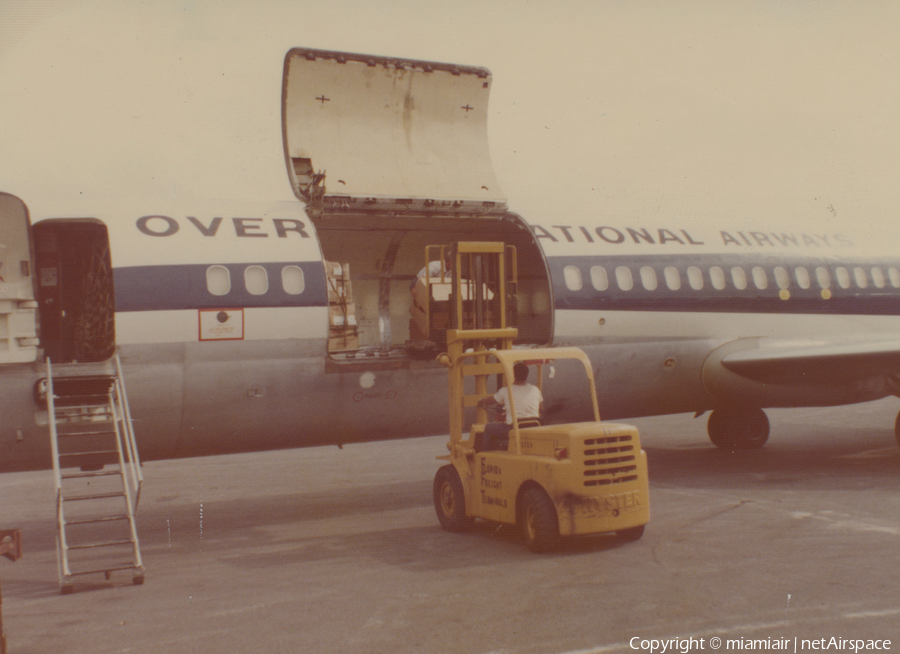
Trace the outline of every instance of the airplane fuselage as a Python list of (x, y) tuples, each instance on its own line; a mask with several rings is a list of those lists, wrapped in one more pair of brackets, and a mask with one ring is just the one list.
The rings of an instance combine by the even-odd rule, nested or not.
[[(320, 223), (299, 202), (240, 207), (225, 203), (178, 207), (151, 203), (138, 213), (125, 205), (73, 216), (40, 206), (35, 214), (36, 274), (44, 324), (54, 324), (46, 305), (54, 287), (82, 298), (83, 286), (67, 281), (66, 264), (51, 274), (45, 256), (47, 233), (61, 233), (58, 226), (90, 216), (108, 229), (115, 301), (115, 346), (122, 360), (141, 456), (152, 459), (420, 436), (446, 432), (446, 372), (435, 360), (436, 351), (417, 347), (408, 319), (410, 281), (420, 266), (426, 244), (490, 237), (514, 242), (521, 253), (517, 317), (523, 335), (521, 345), (577, 345), (586, 350), (594, 365), (602, 414), (607, 419), (732, 407), (815, 406), (874, 400), (891, 393), (889, 368), (866, 375), (840, 373), (812, 378), (749, 379), (722, 366), (720, 359), (731, 352), (757, 348), (771, 338), (884, 341), (900, 330), (900, 261), (861, 255), (851, 233), (759, 232), (734, 228), (664, 227), (527, 222), (512, 213), (462, 217), (448, 214), (424, 223), (404, 217), (376, 224), (363, 215), (350, 214)], [(43, 363), (5, 364), (2, 382), (6, 405), (0, 440), (0, 469), (19, 470), (50, 465), (46, 410), (32, 396), (46, 374)], [(340, 261), (349, 269), (356, 343), (334, 348), (334, 303), (329, 301), (327, 261)], [(588, 412), (589, 401), (571, 393), (562, 370), (544, 384), (548, 420), (577, 420)], [(60, 352), (55, 358), (65, 370), (66, 348), (44, 334), (43, 353)]]

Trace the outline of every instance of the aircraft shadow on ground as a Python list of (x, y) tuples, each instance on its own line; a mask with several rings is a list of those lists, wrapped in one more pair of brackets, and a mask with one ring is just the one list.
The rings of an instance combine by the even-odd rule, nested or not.
[(779, 442), (774, 435), (762, 449), (729, 451), (706, 444), (675, 448), (646, 446), (650, 483), (695, 488), (772, 488), (820, 490), (845, 490), (859, 487), (862, 479), (867, 486), (894, 483), (900, 466), (900, 450), (893, 438), (886, 438), (884, 432), (868, 429), (846, 429), (836, 438), (831, 434), (825, 443), (820, 433), (794, 434), (789, 442)]

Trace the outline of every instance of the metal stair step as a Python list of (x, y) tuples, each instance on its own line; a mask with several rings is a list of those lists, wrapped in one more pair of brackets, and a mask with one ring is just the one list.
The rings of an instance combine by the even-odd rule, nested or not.
[(120, 564), (115, 564), (105, 567), (86, 570), (71, 571), (69, 576), (73, 576), (102, 573), (108, 573), (116, 571), (131, 570), (135, 570), (143, 573), (143, 567), (135, 564), (136, 563), (122, 563)]
[(89, 456), (112, 455), (118, 455), (118, 450), (101, 450), (99, 451), (89, 451), (67, 452), (60, 452), (59, 455), (60, 457), (67, 456)]
[(62, 474), (60, 479), (79, 479), (95, 477), (116, 476), (122, 476), (122, 470), (102, 470), (100, 471), (84, 472), (76, 473)]
[(56, 417), (61, 418), (98, 418), (112, 415), (112, 411), (106, 411), (109, 407), (109, 402), (96, 406), (62, 406), (54, 407), (56, 411)]
[(83, 550), (116, 546), (126, 546), (124, 545), (132, 546), (135, 544), (130, 540), (122, 540), (118, 541), (111, 541), (77, 545), (68, 545), (67, 550)]
[(58, 437), (60, 438), (82, 436), (91, 436), (116, 435), (116, 432), (112, 430), (104, 430), (100, 431), (96, 430), (86, 431), (58, 432)]
[(115, 521), (129, 520), (130, 516), (126, 514), (118, 514), (109, 516), (86, 518), (82, 518), (64, 521), (66, 526), (99, 523)]
[(104, 395), (62, 396), (54, 394), (54, 405), (58, 410), (73, 409), (101, 409), (109, 406), (111, 397)]
[(125, 492), (111, 492), (109, 493), (102, 493), (86, 495), (81, 495), (69, 497), (63, 497), (63, 502), (69, 502), (89, 500), (100, 499), (106, 499), (118, 497), (125, 497)]

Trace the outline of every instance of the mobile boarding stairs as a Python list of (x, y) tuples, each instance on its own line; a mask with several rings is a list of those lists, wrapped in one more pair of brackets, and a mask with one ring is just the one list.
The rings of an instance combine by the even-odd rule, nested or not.
[(104, 573), (108, 580), (114, 571), (132, 570), (133, 584), (143, 584), (144, 572), (135, 523), (135, 516), (140, 496), (142, 475), (119, 357), (104, 363), (51, 364), (47, 359), (47, 404), (57, 502), (57, 537), (60, 591), (65, 594), (73, 592), (75, 576)]

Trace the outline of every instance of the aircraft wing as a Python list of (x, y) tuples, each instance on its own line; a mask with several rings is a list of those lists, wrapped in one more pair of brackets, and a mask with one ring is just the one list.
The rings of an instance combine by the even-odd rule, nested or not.
[(900, 375), (900, 338), (886, 338), (880, 339), (842, 339), (796, 340), (762, 338), (757, 340), (758, 347), (737, 350), (724, 355), (720, 360), (722, 366), (739, 375), (761, 383), (827, 385), (882, 376)]

